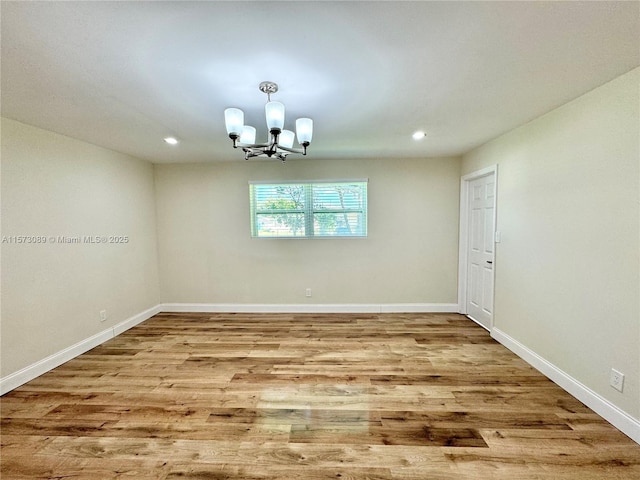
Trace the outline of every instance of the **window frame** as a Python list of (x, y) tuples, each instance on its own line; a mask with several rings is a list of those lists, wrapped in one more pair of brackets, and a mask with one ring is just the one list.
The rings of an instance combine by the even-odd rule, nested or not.
[[(368, 238), (368, 179), (341, 179), (339, 180), (313, 180), (291, 181), (249, 181), (250, 199), (250, 214), (251, 220), (250, 225), (252, 238), (269, 239), (345, 239)], [(337, 185), (351, 185), (358, 184), (362, 185), (363, 196), (362, 205), (357, 208), (332, 209), (326, 208), (317, 208), (314, 204), (314, 187), (325, 185)], [(272, 210), (258, 209), (255, 189), (261, 185), (273, 187), (286, 186), (299, 186), (303, 188), (304, 204), (302, 209)], [(315, 233), (315, 223), (316, 215), (325, 213), (344, 214), (354, 213), (362, 215), (362, 234), (346, 234), (320, 235)], [(304, 228), (304, 235), (260, 235), (258, 228), (258, 215), (297, 214), (303, 214)]]

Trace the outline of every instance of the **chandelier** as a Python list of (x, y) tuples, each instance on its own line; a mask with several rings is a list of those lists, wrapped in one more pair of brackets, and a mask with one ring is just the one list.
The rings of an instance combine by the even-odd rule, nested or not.
[[(255, 143), (256, 137), (256, 128), (244, 124), (244, 112), (237, 108), (227, 108), (224, 112), (227, 132), (233, 143), (233, 148), (241, 148), (245, 153), (245, 160), (254, 157), (261, 157), (278, 158), (284, 162), (287, 155), (293, 153), (306, 155), (308, 147), (312, 139), (313, 121), (309, 118), (297, 118), (296, 123), (296, 134), (292, 131), (283, 129), (285, 113), (285, 107), (281, 102), (271, 101), (271, 94), (278, 92), (278, 84), (266, 81), (259, 84), (259, 90), (267, 95), (267, 102), (265, 106), (266, 121), (269, 132), (269, 140), (265, 143)], [(298, 143), (303, 148), (293, 148), (294, 136), (297, 136)]]

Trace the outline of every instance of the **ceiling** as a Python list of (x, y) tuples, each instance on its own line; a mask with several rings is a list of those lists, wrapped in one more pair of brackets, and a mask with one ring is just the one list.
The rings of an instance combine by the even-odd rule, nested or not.
[[(315, 129), (308, 158), (391, 158), (459, 155), (507, 131), (525, 123), (640, 65), (640, 2), (628, 2), (346, 2), (313, 1), (215, 2), (21, 2), (1, 1), (1, 105), (3, 116), (157, 163), (180, 162), (244, 161), (242, 151), (233, 151), (224, 126), (223, 110), (231, 105), (245, 110), (245, 122), (258, 128), (258, 138), (266, 136), (263, 105), (267, 97), (256, 88), (262, 80), (276, 81), (281, 90), (272, 97), (287, 106), (286, 129), (300, 116), (312, 117)], [(417, 143), (410, 136), (418, 128), (427, 131), (427, 136)], [(167, 145), (162, 139), (172, 134), (181, 140), (177, 146)]]

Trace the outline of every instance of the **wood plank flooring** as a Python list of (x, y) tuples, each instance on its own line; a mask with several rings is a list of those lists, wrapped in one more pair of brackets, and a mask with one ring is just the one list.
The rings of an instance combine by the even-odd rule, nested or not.
[(1, 479), (245, 479), (353, 480), (496, 479), (640, 479), (640, 446), (489, 337), (484, 330), (457, 314), (160, 314), (1, 398)]

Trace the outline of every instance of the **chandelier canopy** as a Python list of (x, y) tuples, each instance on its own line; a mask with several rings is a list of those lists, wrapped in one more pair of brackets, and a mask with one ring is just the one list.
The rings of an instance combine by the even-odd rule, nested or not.
[[(241, 148), (245, 153), (245, 160), (254, 157), (262, 157), (276, 158), (285, 161), (287, 155), (294, 153), (306, 155), (308, 147), (312, 139), (313, 127), (313, 121), (309, 118), (297, 118), (296, 123), (296, 132), (284, 129), (285, 106), (281, 102), (271, 101), (271, 94), (278, 92), (278, 85), (273, 82), (266, 81), (259, 84), (259, 89), (267, 95), (267, 102), (265, 106), (266, 121), (269, 132), (269, 140), (265, 143), (255, 143), (256, 135), (256, 128), (244, 124), (244, 112), (237, 108), (227, 108), (224, 112), (227, 132), (233, 143), (233, 148)], [(293, 148), (293, 143), (295, 135), (301, 148)]]

